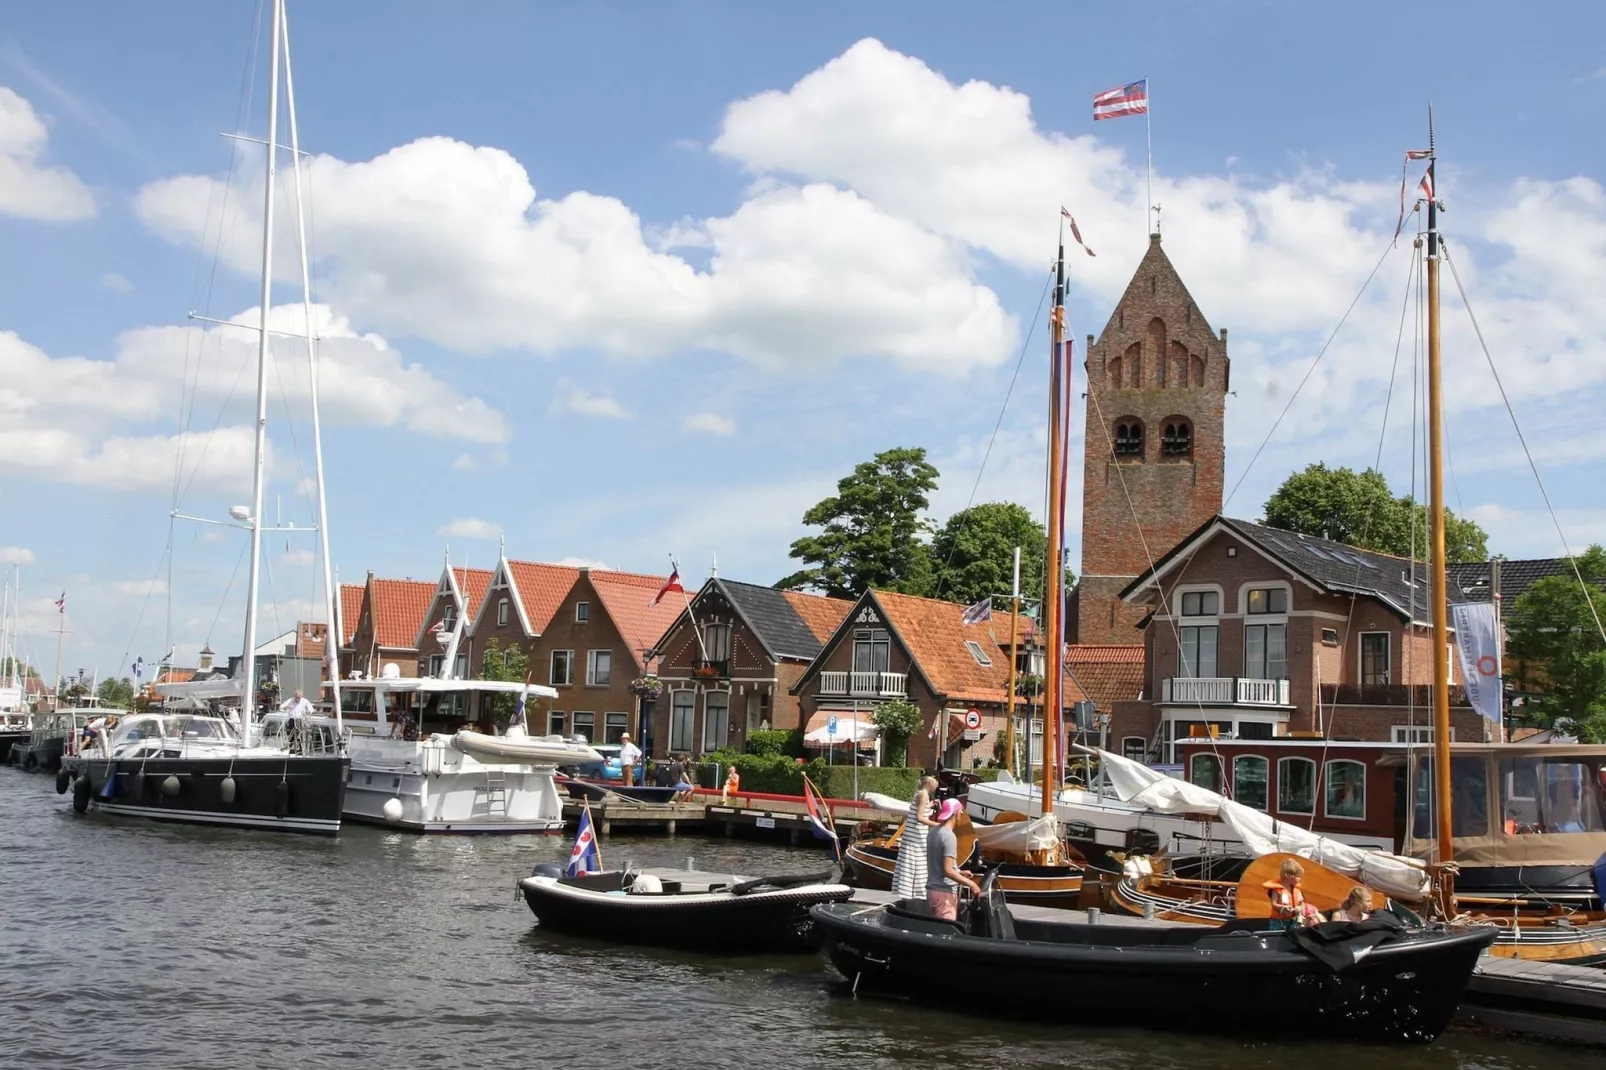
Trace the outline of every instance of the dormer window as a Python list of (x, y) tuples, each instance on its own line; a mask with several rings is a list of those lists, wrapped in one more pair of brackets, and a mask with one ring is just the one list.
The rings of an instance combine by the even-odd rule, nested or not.
[(1143, 441), (1144, 431), (1142, 423), (1134, 418), (1128, 418), (1117, 422), (1115, 430), (1113, 449), (1117, 458), (1141, 458), (1143, 454)]

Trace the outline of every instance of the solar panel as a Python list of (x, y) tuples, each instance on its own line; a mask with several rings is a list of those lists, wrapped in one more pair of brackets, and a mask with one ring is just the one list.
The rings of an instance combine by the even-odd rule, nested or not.
[(1330, 556), (1314, 545), (1305, 544), (1306, 551), (1317, 558), (1325, 560), (1331, 560)]

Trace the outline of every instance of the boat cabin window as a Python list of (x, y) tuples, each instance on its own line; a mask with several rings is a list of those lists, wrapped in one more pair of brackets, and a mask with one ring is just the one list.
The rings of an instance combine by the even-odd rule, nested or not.
[[(1489, 834), (1488, 807), (1488, 772), (1486, 758), (1480, 757), (1452, 757), (1450, 769), (1452, 805), (1452, 835), (1457, 838), (1484, 836)], [(1434, 814), (1435, 795), (1433, 761), (1430, 757), (1418, 758), (1413, 795), (1414, 799), (1412, 827), (1413, 837), (1429, 841), (1437, 835)]]
[(1601, 762), (1579, 758), (1551, 758), (1535, 756), (1501, 759), (1500, 780), (1503, 827), (1506, 835), (1555, 834), (1606, 831), (1602, 815)]
[(1210, 791), (1221, 793), (1224, 787), (1221, 760), (1214, 754), (1195, 754), (1190, 760), (1189, 780), (1196, 785)]
[(1345, 759), (1327, 761), (1326, 766), (1325, 789), (1325, 816), (1362, 820), (1366, 815), (1365, 795), (1366, 783), (1366, 768), (1362, 762)]
[(1252, 755), (1240, 755), (1233, 760), (1233, 798), (1240, 804), (1264, 811), (1267, 807), (1267, 783), (1268, 761), (1264, 757)]
[(349, 713), (371, 713), (375, 710), (373, 690), (362, 688), (351, 688), (343, 686), (341, 690), (341, 706), (343, 711)]
[(1284, 813), (1314, 815), (1315, 785), (1315, 762), (1311, 759), (1296, 757), (1280, 758), (1278, 764), (1278, 810)]
[(114, 735), (114, 742), (130, 742), (145, 739), (161, 738), (164, 733), (160, 717), (150, 715), (124, 720)]
[(168, 727), (169, 735), (189, 739), (208, 739), (231, 740), (236, 736), (232, 726), (220, 719), (205, 717), (185, 717), (172, 719)]

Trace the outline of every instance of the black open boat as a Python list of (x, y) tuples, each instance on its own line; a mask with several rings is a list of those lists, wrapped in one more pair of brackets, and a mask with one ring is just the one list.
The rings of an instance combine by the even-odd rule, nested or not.
[(520, 883), (520, 890), (542, 927), (623, 942), (731, 953), (814, 950), (819, 944), (809, 912), (812, 906), (844, 902), (854, 893), (827, 873), (754, 878), (743, 881), (702, 883), (662, 878), (638, 879), (638, 874), (612, 871), (566, 878), (557, 864), (544, 863)]
[[(1359, 924), (1331, 923), (1292, 932), (1270, 929), (1265, 921), (1236, 921), (1216, 929), (1135, 922), (1096, 925), (1033, 921), (1013, 918), (988, 874), (981, 897), (971, 902), (961, 923), (932, 917), (923, 901), (906, 900), (873, 910), (841, 903), (817, 906), (810, 910), (833, 964), (859, 990), (879, 990), (935, 1001), (954, 1000), (991, 1012), (1038, 1013), (1062, 1022), (1232, 1034), (1263, 1034), (1392, 1042), (1432, 1040), (1452, 1018), (1478, 957), (1494, 938), (1493, 930), (1408, 930), (1390, 915)], [(1074, 993), (1074, 998), (996, 1000), (987, 993)], [(939, 978), (963, 976), (963, 985), (944, 984)]]

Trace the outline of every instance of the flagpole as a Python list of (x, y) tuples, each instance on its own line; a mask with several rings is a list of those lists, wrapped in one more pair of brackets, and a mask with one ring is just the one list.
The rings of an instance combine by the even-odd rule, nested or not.
[(1152, 227), (1150, 235), (1158, 233), (1158, 220), (1154, 217), (1152, 187), (1152, 88), (1149, 77), (1145, 76), (1144, 82), (1146, 103), (1145, 110), (1147, 152), (1146, 157), (1146, 185), (1147, 193), (1146, 222)]

